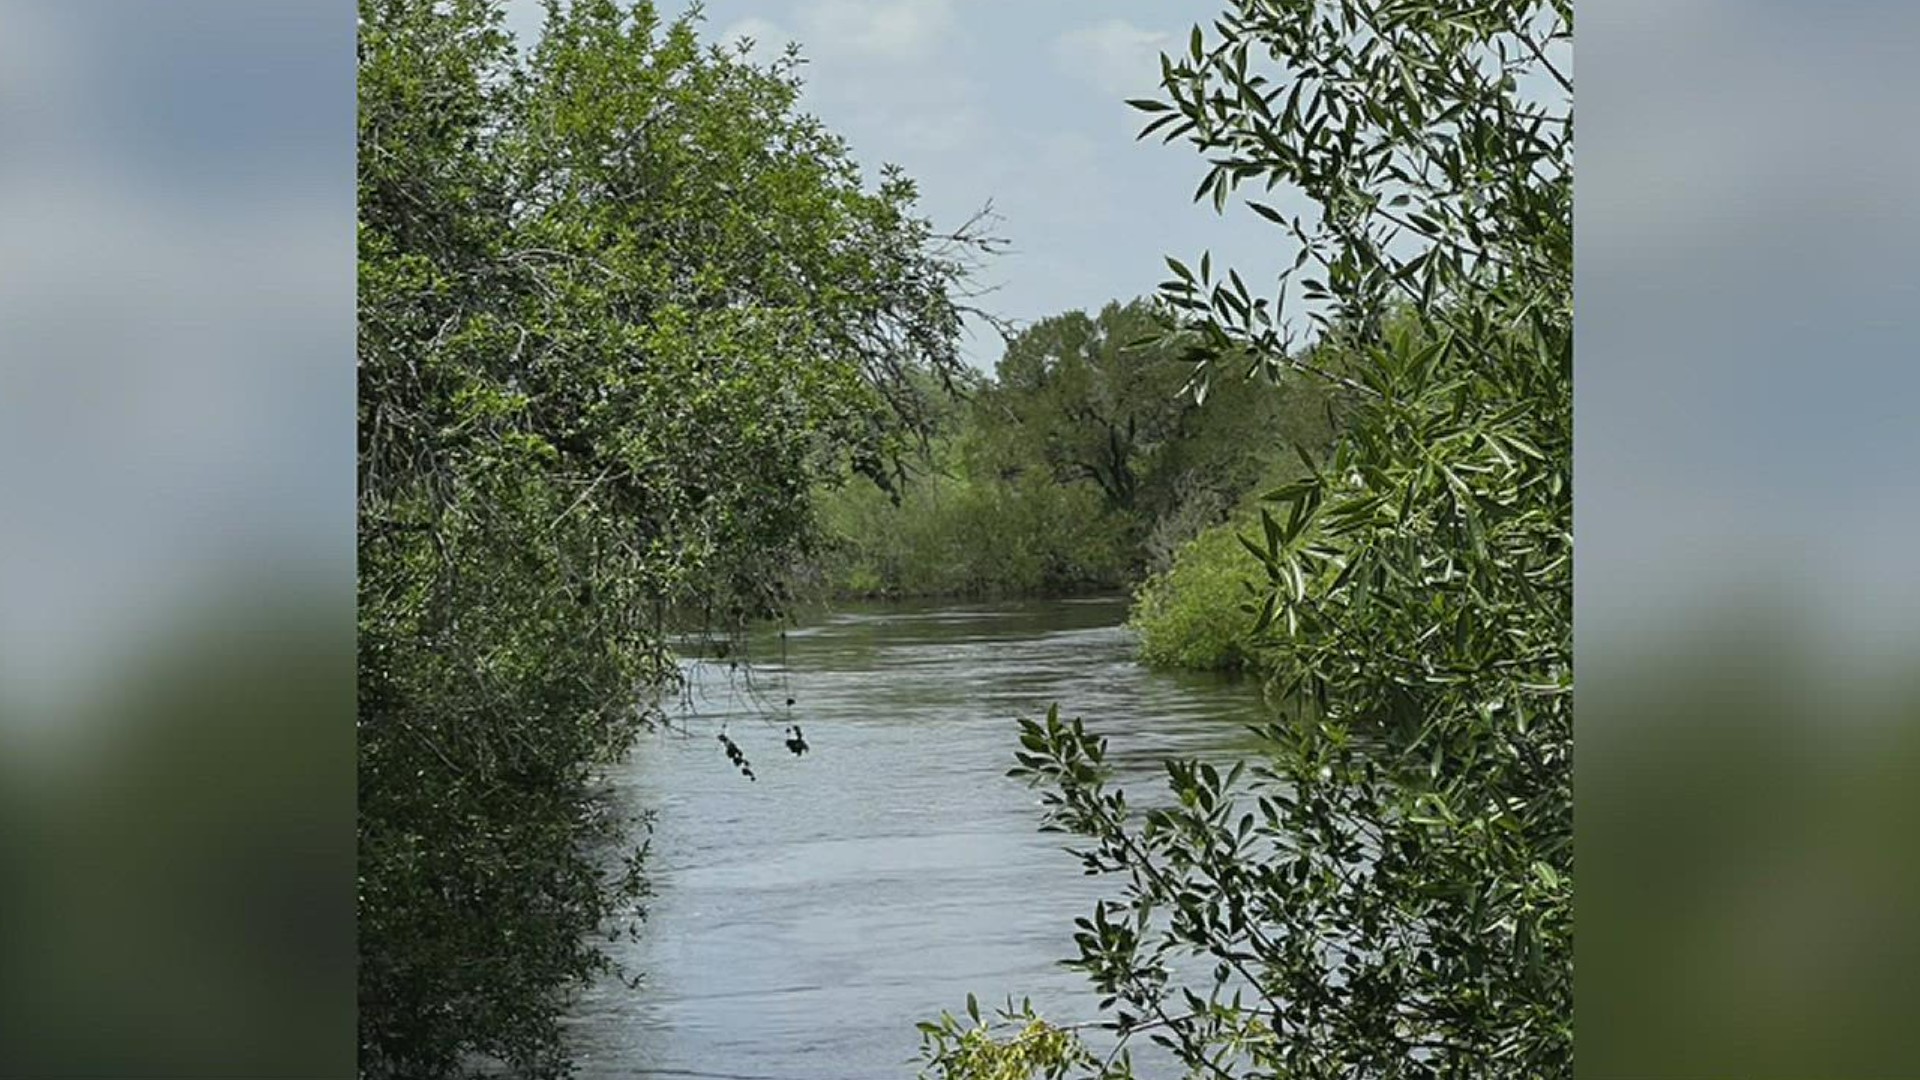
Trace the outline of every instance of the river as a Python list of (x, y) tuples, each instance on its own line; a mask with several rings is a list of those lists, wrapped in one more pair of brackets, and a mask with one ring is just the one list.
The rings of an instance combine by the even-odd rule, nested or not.
[[(945, 1010), (960, 1013), (971, 990), (984, 1005), (1027, 995), (1055, 1021), (1091, 1019), (1096, 998), (1079, 975), (1057, 965), (1072, 952), (1072, 921), (1117, 884), (1084, 876), (1059, 834), (1041, 834), (1038, 793), (1005, 776), (1017, 744), (1014, 717), (1043, 715), (1050, 702), (1110, 738), (1112, 755), (1130, 792), (1159, 785), (1166, 755), (1225, 756), (1249, 746), (1245, 727), (1266, 715), (1255, 687), (1218, 678), (1153, 671), (1135, 662), (1122, 599), (1094, 599), (967, 606), (845, 606), (762, 642), (745, 670), (711, 662), (693, 665), (686, 731), (645, 737), (615, 781), (631, 807), (656, 811), (647, 922), (637, 940), (615, 945), (618, 961), (645, 976), (638, 990), (609, 978), (584, 993), (569, 1020), (582, 1076), (588, 1080), (714, 1078), (769, 1080), (891, 1080), (914, 1076), (919, 1037), (913, 1024)], [(758, 779), (749, 782), (729, 763), (714, 735), (724, 728), (745, 752)], [(798, 722), (810, 749), (797, 757), (783, 746), (785, 726)]]

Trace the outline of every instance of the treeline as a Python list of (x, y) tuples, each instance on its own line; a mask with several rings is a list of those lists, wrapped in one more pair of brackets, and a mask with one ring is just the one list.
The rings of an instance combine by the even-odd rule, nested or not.
[[(1334, 383), (1293, 372), (1263, 372), (1244, 361), (1195, 366), (1192, 342), (1177, 332), (1164, 306), (1142, 299), (1045, 318), (1011, 337), (992, 375), (963, 379), (934, 415), (931, 438), (903, 484), (883, 486), (856, 477), (815, 491), (827, 541), (803, 576), (832, 597), (1008, 597), (1137, 590), (1134, 617), (1146, 659), (1159, 664), (1198, 669), (1255, 668), (1262, 653), (1252, 641), (1252, 616), (1240, 610), (1258, 563), (1236, 538), (1252, 521), (1259, 493), (1297, 478), (1331, 451), (1350, 405)], [(1346, 366), (1330, 341), (1314, 353), (1322, 370)]]
[(1147, 300), (1111, 303), (1095, 314), (1073, 311), (1039, 321), (1011, 338), (992, 375), (965, 379), (939, 415), (925, 456), (917, 458), (908, 484), (894, 491), (855, 481), (824, 487), (817, 493), (831, 540), (818, 569), (828, 588), (845, 597), (1053, 595), (1127, 587), (1146, 572), (1167, 567), (1181, 544), (1226, 519), (1253, 489), (1287, 475), (1297, 447), (1318, 454), (1330, 444), (1338, 423), (1339, 401), (1323, 386), (1291, 378), (1276, 382), (1244, 372), (1213, 372), (1207, 386), (1194, 385), (1195, 366), (1161, 310)]

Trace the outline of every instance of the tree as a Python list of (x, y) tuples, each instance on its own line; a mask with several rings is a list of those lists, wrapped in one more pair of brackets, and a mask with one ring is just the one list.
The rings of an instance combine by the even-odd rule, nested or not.
[(1183, 407), (1175, 393), (1181, 373), (1164, 353), (1131, 346), (1158, 328), (1151, 307), (1138, 301), (1126, 306), (1110, 302), (1095, 319), (1078, 310), (1042, 320), (1012, 338), (996, 368), (998, 391), (986, 405), (1009, 419), (1007, 443), (1023, 450), (1027, 459), (1043, 463), (1061, 480), (1089, 481), (1099, 487), (1111, 509), (1133, 513), (1139, 496), (1141, 458), (1169, 437)]
[[(1317, 208), (1312, 220), (1254, 201), (1251, 209), (1290, 234), (1319, 350), (1295, 350), (1275, 299), (1254, 298), (1238, 274), (1177, 263), (1162, 292), (1205, 357), (1252, 353), (1268, 370), (1297, 370), (1343, 387), (1355, 400), (1337, 451), (1268, 497), (1258, 532), (1244, 540), (1264, 571), (1247, 605), (1282, 656), (1279, 688), (1294, 707), (1266, 732), (1266, 756), (1223, 770), (1210, 763), (1168, 762), (1168, 796), (1141, 807), (1107, 784), (1106, 743), (1080, 721), (1024, 721), (1016, 774), (1047, 786), (1048, 825), (1080, 836), (1088, 871), (1118, 876), (1121, 893), (1079, 922), (1077, 965), (1090, 976), (1123, 1046), (1144, 1035), (1202, 1077), (1563, 1077), (1571, 1075), (1571, 84), (1563, 62), (1573, 20), (1566, 0), (1241, 0), (1162, 66), (1165, 98), (1134, 103), (1153, 117), (1143, 132), (1190, 140), (1211, 162), (1198, 194), (1223, 207), (1242, 185), (1289, 186)], [(926, 1030), (929, 1073), (979, 1077), (995, 1025), (943, 1019)], [(1108, 1066), (1071, 1039), (1041, 1066), (1028, 1054), (1002, 1075), (1132, 1075), (1124, 1055)], [(1037, 1046), (1033, 1017), (1010, 1007), (1000, 1018), (1021, 1028), (998, 1046)]]
[(1144, 522), (1169, 517), (1186, 501), (1205, 498), (1220, 514), (1257, 481), (1274, 448), (1297, 442), (1319, 448), (1329, 436), (1329, 399), (1318, 387), (1299, 385), (1291, 395), (1227, 371), (1214, 377), (1233, 384), (1230, 392), (1196, 397), (1181, 392), (1196, 373), (1187, 349), (1165, 335), (1166, 311), (1150, 301), (1110, 302), (1095, 317), (1076, 310), (1041, 320), (1012, 337), (996, 369), (996, 384), (977, 397), (982, 425), (1006, 472), (1037, 464), (1059, 482), (1087, 482), (1098, 487), (1109, 509)]
[(919, 421), (917, 384), (956, 372), (959, 314), (949, 292), (964, 273), (966, 235), (940, 238), (913, 211), (913, 184), (890, 170), (869, 190), (839, 139), (796, 111), (795, 57), (764, 67), (698, 42), (694, 15), (664, 22), (649, 3), (549, 3), (546, 30), (529, 59), (516, 56), (495, 0), (362, 0), (359, 72), (360, 1051), (364, 1075), (437, 1078), (491, 1057), (526, 1075), (560, 1075), (568, 1066), (557, 1018), (568, 992), (609, 966), (592, 935), (629, 928), (644, 887), (638, 841), (598, 795), (597, 773), (625, 754), (678, 674), (665, 635), (692, 618), (726, 629), (780, 605), (782, 572), (813, 540), (809, 486), (852, 463), (884, 480)]

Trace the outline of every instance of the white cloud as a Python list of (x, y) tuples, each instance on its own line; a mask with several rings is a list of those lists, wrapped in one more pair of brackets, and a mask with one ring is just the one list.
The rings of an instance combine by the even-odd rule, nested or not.
[(856, 54), (893, 62), (910, 61), (930, 56), (955, 26), (952, 0), (810, 0), (798, 12), (809, 54)]
[(1080, 27), (1061, 34), (1053, 43), (1054, 56), (1070, 74), (1109, 94), (1117, 96), (1142, 96), (1158, 85), (1160, 53), (1175, 48), (1176, 40), (1172, 33), (1144, 29), (1117, 17), (1092, 26)]
[(789, 43), (794, 40), (794, 35), (775, 23), (756, 17), (749, 17), (731, 23), (719, 32), (714, 39), (716, 43), (731, 47), (744, 39), (750, 39), (754, 44), (748, 56), (757, 63), (764, 64), (779, 58)]

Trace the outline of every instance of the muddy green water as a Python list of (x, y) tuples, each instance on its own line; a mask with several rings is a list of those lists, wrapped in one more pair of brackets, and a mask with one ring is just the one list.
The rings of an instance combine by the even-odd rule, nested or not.
[[(1098, 599), (967, 606), (840, 607), (786, 633), (757, 643), (750, 680), (723, 664), (696, 664), (686, 733), (648, 736), (616, 779), (622, 800), (657, 812), (648, 921), (639, 940), (615, 946), (619, 960), (645, 977), (637, 991), (611, 979), (587, 991), (573, 1011), (572, 1030), (584, 1078), (847, 1080), (912, 1077), (919, 1041), (914, 1021), (961, 1009), (970, 990), (985, 1004), (1025, 995), (1057, 1020), (1091, 1019), (1095, 999), (1080, 976), (1057, 965), (1072, 952), (1072, 921), (1114, 885), (1082, 874), (1060, 835), (1039, 833), (1038, 793), (1005, 776), (1017, 744), (1014, 717), (1040, 715), (1053, 702), (1107, 736), (1130, 792), (1156, 786), (1166, 755), (1229, 756), (1251, 742), (1244, 726), (1265, 716), (1256, 688), (1224, 679), (1152, 671), (1135, 662), (1122, 599)], [(759, 779), (749, 784), (726, 760), (713, 734), (723, 726), (747, 754)], [(797, 720), (812, 750), (797, 758), (783, 747), (783, 727)]]

